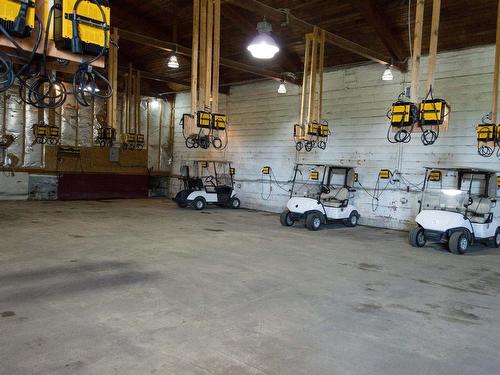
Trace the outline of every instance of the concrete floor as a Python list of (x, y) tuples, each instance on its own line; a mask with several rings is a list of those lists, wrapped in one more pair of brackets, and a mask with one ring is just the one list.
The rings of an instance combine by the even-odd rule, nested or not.
[(408, 374), (500, 374), (500, 251), (477, 246), (468, 256), (453, 256), (438, 246), (417, 250), (408, 246), (405, 233), (362, 227), (351, 229), (337, 226), (313, 234), (302, 227), (282, 228), (276, 215), (244, 210), (211, 209), (204, 212), (178, 209), (163, 200), (134, 201), (58, 202), (1, 202), (0, 293), (0, 375), (35, 374), (288, 374)]

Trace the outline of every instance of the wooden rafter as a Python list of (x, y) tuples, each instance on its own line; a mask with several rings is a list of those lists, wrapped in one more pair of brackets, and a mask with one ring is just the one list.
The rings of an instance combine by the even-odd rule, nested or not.
[[(372, 50), (333, 33), (326, 31), (325, 34), (326, 42), (348, 51), (384, 65), (391, 64), (391, 58), (379, 52)], [(225, 2), (242, 8), (254, 13), (276, 20), (277, 22), (281, 22), (283, 18), (283, 11), (264, 4), (257, 0), (224, 0)], [(288, 15), (289, 26), (302, 30), (307, 33), (312, 32), (315, 26), (306, 21), (298, 18), (291, 14)], [(394, 66), (401, 70), (406, 70), (406, 64), (398, 62), (394, 62)]]
[[(165, 41), (155, 38), (132, 32), (125, 30), (119, 29), (120, 40), (127, 40), (131, 42), (144, 45), (162, 50), (168, 52), (176, 51), (177, 54), (191, 57), (192, 53), (191, 49), (175, 43)], [(256, 67), (250, 65), (225, 58), (220, 58), (220, 65), (227, 68), (245, 72), (258, 76), (277, 80), (281, 80), (281, 74), (272, 70)]]
[(404, 62), (407, 56), (402, 47), (403, 45), (402, 41), (396, 36), (387, 21), (387, 17), (380, 10), (373, 0), (351, 0), (351, 2), (375, 31), (382, 42), (390, 54), (394, 62)]

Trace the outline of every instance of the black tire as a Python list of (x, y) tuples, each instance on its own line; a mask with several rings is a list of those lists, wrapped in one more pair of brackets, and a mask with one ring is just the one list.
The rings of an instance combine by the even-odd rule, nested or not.
[(470, 244), (469, 239), (466, 233), (462, 231), (461, 231), (453, 233), (450, 237), (449, 242), (449, 249), (452, 253), (457, 254), (461, 254), (459, 255), (465, 254)]
[(320, 229), (323, 219), (320, 213), (312, 213), (306, 216), (306, 226), (309, 230), (314, 231), (316, 231)]
[(280, 221), (282, 226), (290, 227), (293, 226), (294, 222), (294, 221), (289, 210), (286, 210), (282, 212), (280, 216)]
[(411, 246), (420, 248), (425, 246), (426, 242), (425, 234), (423, 228), (419, 226), (417, 226), (409, 232), (409, 242)]
[(188, 206), (187, 202), (176, 202), (178, 207), (181, 208), (186, 208)]
[(198, 197), (193, 201), (192, 206), (195, 209), (199, 211), (204, 210), (206, 206), (206, 202), (204, 198), (200, 197)]
[(494, 248), (499, 248), (500, 246), (500, 227), (496, 229), (495, 235), (492, 240), (489, 241), (488, 246)]
[(358, 212), (356, 211), (352, 211), (348, 219), (344, 221), (345, 226), (348, 227), (355, 227), (358, 225), (358, 221), (360, 216)]
[(230, 208), (235, 209), (239, 209), (241, 205), (241, 201), (238, 198), (234, 197), (232, 199), (231, 197), (229, 204), (230, 202)]

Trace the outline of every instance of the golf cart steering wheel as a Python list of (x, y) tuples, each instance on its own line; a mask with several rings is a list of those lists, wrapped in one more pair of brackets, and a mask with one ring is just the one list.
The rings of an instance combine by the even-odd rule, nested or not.
[(329, 187), (325, 185), (321, 185), (321, 193), (324, 194), (329, 194), (331, 191)]
[(205, 183), (213, 185), (215, 188), (216, 184), (214, 182), (215, 177), (210, 175), (205, 178)]

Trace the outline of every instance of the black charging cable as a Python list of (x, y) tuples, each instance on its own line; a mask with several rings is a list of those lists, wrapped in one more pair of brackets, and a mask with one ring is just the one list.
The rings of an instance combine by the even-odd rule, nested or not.
[[(98, 54), (88, 60), (81, 63), (78, 68), (73, 77), (73, 87), (72, 91), (75, 98), (78, 103), (85, 107), (91, 106), (96, 98), (104, 100), (109, 99), (113, 94), (113, 89), (108, 79), (91, 65), (105, 55), (109, 39), (109, 27), (103, 6), (100, 0), (91, 0), (98, 8), (101, 14), (102, 20), (102, 27), (104, 36), (103, 45)], [(72, 52), (78, 54), (84, 54), (82, 42), (80, 38), (78, 8), (83, 0), (77, 0), (73, 7), (72, 19), (73, 33), (71, 43)]]

